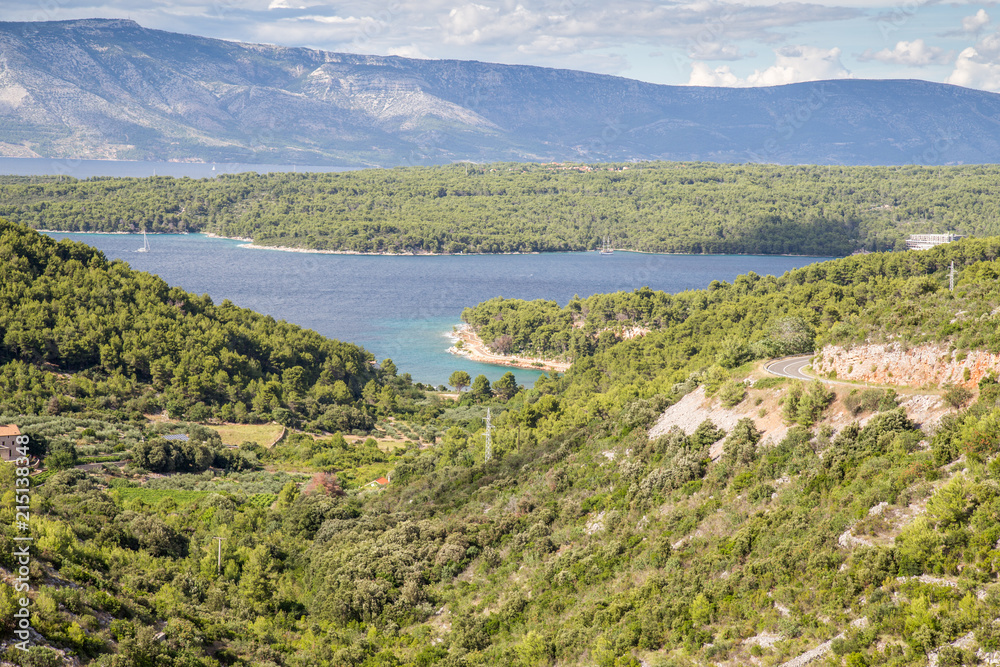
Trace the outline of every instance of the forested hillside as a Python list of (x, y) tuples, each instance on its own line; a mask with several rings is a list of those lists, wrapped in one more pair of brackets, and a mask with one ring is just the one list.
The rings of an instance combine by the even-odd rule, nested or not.
[(98, 178), (81, 181), (57, 177), (0, 177), (0, 214), (35, 228), (70, 231), (165, 232), (203, 231), (234, 237), (252, 237), (258, 244), (362, 252), (515, 252), (593, 250), (608, 236), (614, 248), (654, 252), (846, 255), (858, 249), (879, 250), (903, 248), (903, 238), (914, 232), (949, 231), (981, 236), (1000, 233), (1000, 200), (993, 192), (1000, 168), (992, 166), (946, 167), (797, 167), (661, 163), (565, 166), (502, 163), (319, 174), (228, 175), (208, 180), (161, 178), (133, 179)]
[[(15, 421), (50, 451), (47, 465), (66, 468), (71, 457), (118, 449), (132, 460), (126, 466), (48, 473), (33, 495), (32, 624), (44, 639), (26, 657), (10, 647), (4, 656), (21, 665), (174, 665), (355, 666), (596, 665), (607, 667), (779, 664), (822, 645), (829, 665), (882, 665), (975, 664), (977, 653), (1000, 649), (1000, 549), (1000, 387), (992, 376), (952, 403), (964, 410), (920, 425), (911, 406), (940, 400), (933, 393), (809, 385), (763, 375), (749, 360), (812, 347), (816, 340), (895, 334), (897, 325), (964, 345), (993, 345), (996, 287), (981, 280), (998, 269), (1000, 238), (966, 241), (920, 253), (879, 254), (813, 265), (778, 278), (745, 277), (674, 297), (645, 290), (575, 301), (563, 313), (555, 304), (488, 302), (470, 310), (470, 320), (512, 337), (549, 327), (549, 342), (525, 342), (553, 350), (552, 337), (565, 330), (576, 362), (564, 376), (543, 377), (532, 389), (519, 389), (512, 376), (492, 385), (483, 376), (455, 402), (414, 386), (388, 361), (373, 370), (364, 351), (259, 316), (178, 292), (78, 244), (53, 241), (6, 223), (0, 237), (4, 271), (4, 400), (21, 393), (0, 423)], [(255, 398), (280, 376), (280, 405), (269, 412), (301, 419), (273, 446), (223, 446), (215, 420), (231, 401), (206, 395), (200, 421), (149, 419), (126, 405), (149, 391), (151, 400), (213, 376), (185, 360), (219, 337), (233, 348), (231, 390)], [(163, 390), (125, 355), (65, 356), (94, 326), (115, 336), (174, 340), (173, 375)], [(651, 436), (650, 429), (665, 408), (696, 389), (740, 414), (725, 430), (712, 423)], [(375, 419), (348, 432), (326, 434), (308, 412), (330, 370), (350, 393), (332, 401)], [(0, 507), (0, 609), (14, 609), (13, 500)], [(74, 330), (69, 291), (97, 316)], [(488, 408), (493, 416), (492, 459), (486, 462), (482, 422)], [(639, 322), (650, 330), (642, 337), (619, 341), (615, 328)], [(763, 441), (760, 420), (786, 422), (777, 440)], [(954, 293), (947, 291), (946, 267), (954, 260), (960, 276)], [(40, 338), (29, 346), (26, 325), (38, 310)], [(13, 469), (0, 465), (0, 488), (13, 489)], [(935, 302), (925, 317), (916, 306), (923, 296)], [(188, 434), (182, 443), (161, 436)], [(387, 444), (386, 433), (407, 435)]]
[(0, 219), (0, 411), (53, 414), (113, 409), (131, 417), (164, 410), (177, 417), (247, 421), (278, 419), (289, 424), (310, 421), (336, 431), (370, 424), (372, 418), (352, 407), (369, 382), (379, 383), (371, 354), (355, 345), (326, 339), (315, 333), (226, 303), (215, 305), (207, 295), (197, 296), (167, 285), (161, 278), (129, 269), (124, 262), (110, 262), (98, 251), (79, 243), (53, 239)]

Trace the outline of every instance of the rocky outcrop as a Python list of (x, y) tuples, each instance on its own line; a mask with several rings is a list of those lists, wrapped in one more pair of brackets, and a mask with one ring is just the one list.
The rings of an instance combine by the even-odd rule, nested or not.
[(813, 371), (818, 375), (829, 378), (833, 373), (837, 379), (869, 382), (876, 384), (936, 388), (949, 383), (971, 388), (976, 386), (981, 378), (990, 373), (1000, 373), (1000, 355), (981, 351), (957, 352), (939, 344), (927, 344), (910, 347), (897, 343), (885, 344), (865, 344), (847, 348), (836, 345), (825, 346), (813, 360)]
[[(782, 400), (787, 390), (787, 385), (766, 389), (751, 388), (746, 399), (731, 408), (724, 407), (718, 397), (706, 397), (704, 387), (698, 387), (667, 408), (649, 429), (649, 439), (655, 439), (666, 434), (675, 426), (687, 434), (692, 434), (705, 419), (728, 432), (742, 419), (750, 418), (761, 433), (761, 443), (765, 446), (779, 443), (787, 434), (789, 427), (782, 417)], [(904, 390), (900, 392), (899, 405), (911, 420), (922, 426), (933, 426), (952, 410), (939, 396)], [(842, 398), (854, 390), (851, 385), (829, 383), (837, 398), (824, 414), (822, 422), (838, 432), (853, 421), (863, 426), (874, 414), (857, 415), (844, 407)], [(711, 447), (709, 454), (714, 461), (722, 456), (724, 440), (720, 440)]]

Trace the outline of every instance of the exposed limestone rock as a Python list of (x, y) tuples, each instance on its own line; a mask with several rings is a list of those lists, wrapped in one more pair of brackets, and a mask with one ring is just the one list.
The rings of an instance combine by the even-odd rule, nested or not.
[[(706, 399), (704, 387), (698, 387), (666, 410), (649, 431), (649, 438), (654, 439), (669, 432), (672, 427), (677, 426), (690, 435), (706, 419), (710, 420), (718, 427), (730, 432), (740, 419), (747, 417), (753, 419), (757, 427), (762, 433), (762, 442), (779, 443), (785, 436), (789, 428), (781, 419), (780, 411), (772, 408), (763, 417), (759, 417), (759, 408), (747, 400), (731, 409), (723, 407), (717, 398)], [(723, 453), (723, 440), (719, 440), (710, 450), (710, 455), (713, 460), (721, 457)]]
[(948, 383), (974, 388), (981, 378), (991, 372), (1000, 372), (1000, 355), (979, 351), (971, 351), (963, 358), (939, 344), (926, 344), (908, 348), (899, 343), (888, 344), (868, 344), (855, 346), (849, 349), (838, 345), (826, 345), (813, 361), (813, 369), (820, 377), (835, 373), (838, 379), (870, 382), (880, 384), (919, 387), (938, 387)]
[[(731, 408), (724, 407), (718, 397), (706, 397), (704, 387), (699, 387), (665, 410), (649, 430), (649, 439), (655, 439), (667, 433), (675, 426), (690, 436), (705, 419), (729, 433), (741, 418), (751, 418), (762, 435), (761, 446), (777, 444), (785, 438), (789, 429), (782, 416), (781, 402), (787, 390), (787, 385), (763, 390), (751, 387), (745, 400)], [(939, 396), (902, 391), (899, 397), (899, 404), (911, 420), (923, 426), (932, 426), (940, 421), (944, 415), (952, 411)], [(843, 398), (856, 389), (853, 385), (831, 382), (828, 386), (839, 396), (825, 412), (822, 422), (837, 432), (854, 421), (863, 427), (875, 414), (856, 415), (844, 407)], [(709, 453), (714, 461), (723, 455), (724, 438), (713, 445)]]

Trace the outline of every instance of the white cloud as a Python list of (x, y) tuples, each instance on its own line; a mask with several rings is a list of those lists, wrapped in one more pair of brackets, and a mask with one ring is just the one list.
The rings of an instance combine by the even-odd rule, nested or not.
[(408, 46), (393, 47), (388, 50), (388, 55), (408, 58), (421, 59), (429, 59), (429, 56), (423, 53), (419, 47), (415, 45), (406, 45)]
[[(525, 39), (556, 36), (545, 33), (545, 29), (550, 21), (543, 15), (518, 5), (510, 11), (503, 11), (499, 8), (473, 3), (467, 3), (459, 7), (452, 8), (446, 19), (442, 21), (442, 26), (445, 30), (444, 38), (446, 42), (461, 45), (506, 42), (515, 44)], [(542, 27), (541, 33), (537, 32)]]
[(976, 33), (990, 23), (991, 19), (984, 9), (979, 9), (975, 15), (967, 16), (962, 19), (962, 29), (968, 33)]
[(583, 40), (576, 38), (550, 36), (548, 35), (541, 35), (529, 44), (522, 44), (517, 47), (518, 52), (522, 53), (535, 55), (556, 54), (568, 54), (577, 53), (589, 47)]
[(992, 33), (982, 39), (974, 46), (964, 49), (957, 58), (954, 69), (944, 82), (956, 85), (996, 92), (1000, 92), (1000, 34)]
[(737, 60), (756, 56), (754, 52), (743, 53), (737, 45), (717, 43), (700, 43), (692, 46), (688, 54), (691, 59), (700, 61), (709, 60)]
[(298, 18), (255, 24), (253, 38), (249, 41), (260, 41), (273, 44), (318, 46), (335, 45), (334, 50), (344, 50), (369, 53), (387, 52), (388, 48), (374, 45), (374, 40), (387, 32), (387, 27), (372, 17), (351, 17), (307, 16)]
[(994, 62), (1000, 60), (1000, 33), (992, 33), (979, 41), (974, 47), (979, 58), (985, 61)]
[(996, 92), (1000, 90), (1000, 64), (992, 62), (983, 62), (975, 47), (968, 47), (959, 54), (954, 70), (944, 82), (960, 86)]
[(781, 85), (806, 81), (849, 78), (850, 74), (840, 61), (840, 48), (825, 49), (808, 46), (790, 46), (776, 50), (776, 61), (774, 65), (762, 71), (756, 71), (748, 77), (748, 84), (755, 86)]
[(954, 60), (954, 52), (947, 52), (938, 47), (928, 46), (923, 39), (916, 39), (911, 42), (899, 41), (892, 50), (887, 48), (876, 52), (870, 49), (866, 51), (858, 58), (863, 61), (874, 60), (880, 62), (915, 67), (921, 67), (936, 64), (946, 64)]
[[(525, 47), (542, 38), (583, 38), (587, 48), (595, 48), (592, 43), (620, 45), (624, 41), (662, 46), (671, 45), (686, 48), (701, 59), (738, 59), (744, 56), (736, 46), (727, 46), (743, 39), (775, 44), (783, 40), (783, 29), (809, 24), (835, 22), (858, 17), (861, 12), (851, 8), (823, 6), (815, 3), (779, 2), (766, 6), (729, 3), (718, 0), (699, 0), (690, 3), (647, 0), (623, 0), (607, 4), (589, 0), (467, 0), (448, 9), (447, 15), (438, 15), (445, 43), (461, 45), (505, 44), (516, 47)], [(416, 11), (407, 6), (403, 13)]]
[(468, 44), (478, 42), (482, 39), (484, 30), (488, 30), (490, 26), (496, 22), (499, 17), (499, 10), (478, 4), (467, 4), (452, 9), (444, 25), (448, 33), (448, 38), (460, 44)]
[(841, 50), (838, 48), (826, 49), (808, 46), (790, 46), (775, 50), (775, 64), (763, 70), (756, 70), (745, 79), (739, 79), (727, 65), (712, 69), (703, 63), (693, 62), (689, 85), (724, 86), (767, 86), (782, 85), (807, 81), (850, 78), (851, 74), (840, 61)]
[(747, 86), (746, 82), (740, 79), (733, 73), (728, 65), (719, 66), (713, 69), (705, 63), (696, 61), (692, 63), (692, 70), (688, 85), (696, 86), (729, 87)]
[(281, 9), (306, 9), (311, 7), (314, 5), (306, 4), (305, 2), (293, 0), (272, 0), (268, 6), (268, 10)]
[(326, 24), (357, 25), (366, 22), (372, 22), (376, 20), (369, 17), (347, 17), (335, 16), (312, 15), (299, 17), (297, 20), (302, 21), (313, 21)]

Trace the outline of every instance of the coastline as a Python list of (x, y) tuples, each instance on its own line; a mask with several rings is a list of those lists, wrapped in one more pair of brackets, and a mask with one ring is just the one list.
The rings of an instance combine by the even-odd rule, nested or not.
[[(570, 367), (572, 363), (539, 358), (526, 357), (514, 355), (501, 355), (490, 352), (479, 336), (467, 325), (462, 325), (451, 336), (457, 343), (448, 349), (449, 353), (467, 357), (472, 361), (483, 363), (535, 370), (565, 373)], [(458, 341), (462, 342), (462, 348), (457, 347)]]
[(108, 232), (94, 231), (79, 231), (61, 230), (39, 229), (33, 230), (40, 233), (57, 234), (94, 234), (117, 235), (138, 235), (139, 233), (119, 231)]
[[(287, 246), (272, 246), (256, 244), (252, 238), (240, 237), (228, 237), (216, 233), (203, 231), (191, 231), (187, 232), (168, 232), (172, 234), (200, 234), (213, 239), (237, 241), (241, 243), (238, 247), (253, 250), (269, 250), (287, 252), (313, 254), (404, 257), (426, 256), (430, 257), (487, 256), (507, 256), (578, 253), (598, 253), (594, 250), (544, 251), (492, 253), (466, 252), (457, 253), (417, 251), (403, 252), (370, 252), (351, 250), (318, 249)], [(679, 253), (622, 249), (614, 249), (614, 253), (658, 255), (666, 256), (717, 257), (827, 257), (825, 256), (788, 253), (759, 255), (751, 254)], [(138, 235), (142, 232), (109, 231), (78, 231), (43, 229), (35, 229), (41, 233), (106, 234), (113, 235)], [(153, 236), (158, 233), (148, 233)]]
[[(39, 229), (33, 229), (40, 233), (73, 234), (88, 234), (111, 235), (123, 235), (138, 236), (142, 234), (142, 231), (137, 232), (127, 231), (83, 231), (61, 230)], [(186, 235), (197, 234), (201, 232), (188, 232), (169, 232), (168, 235)], [(146, 232), (147, 235), (156, 236), (163, 233), (158, 232)], [(226, 237), (217, 237), (221, 239)]]
[[(256, 244), (250, 239), (231, 239), (235, 240), (248, 241), (238, 247), (256, 250), (267, 250), (315, 254), (374, 256), (427, 256), (431, 257), (452, 256), (521, 255), (534, 255), (545, 254), (541, 252), (481, 253), (456, 253), (412, 251), (408, 252), (369, 252), (350, 250), (340, 250), (318, 249), (282, 246), (269, 246)], [(231, 237), (216, 236), (215, 238), (226, 239)]]
[[(252, 242), (252, 239), (246, 239), (247, 243), (242, 243), (237, 247), (254, 250), (267, 250), (285, 252), (313, 254), (346, 255), (385, 256), (438, 256), (438, 253), (417, 253), (413, 252), (405, 253), (375, 252), (366, 252), (347, 250), (336, 250), (304, 248), (281, 246), (271, 246), (259, 245)], [(216, 237), (219, 238), (229, 238), (227, 237)], [(234, 239), (237, 240), (246, 240), (244, 239)]]
[[(492, 256), (508, 256), (554, 254), (585, 253), (599, 253), (595, 250), (545, 251), (490, 253), (468, 252), (455, 253), (414, 251), (406, 252), (370, 252), (351, 250), (314, 249), (308, 248), (284, 246), (270, 246), (253, 243), (253, 239), (246, 239), (220, 236), (204, 232), (200, 232), (213, 238), (244, 241), (239, 247), (254, 250), (267, 250), (313, 254), (403, 257), (425, 256), (429, 257)], [(788, 253), (764, 255), (746, 254), (686, 253), (678, 253), (630, 250), (621, 249), (614, 252), (625, 254), (629, 253), (667, 256), (718, 257), (730, 256), (737, 257), (825, 257), (827, 256), (794, 254)]]
[(253, 238), (233, 237), (228, 237), (224, 236), (211, 232), (197, 232), (209, 238), (224, 240), (228, 240), (239, 241), (247, 243), (253, 243)]

